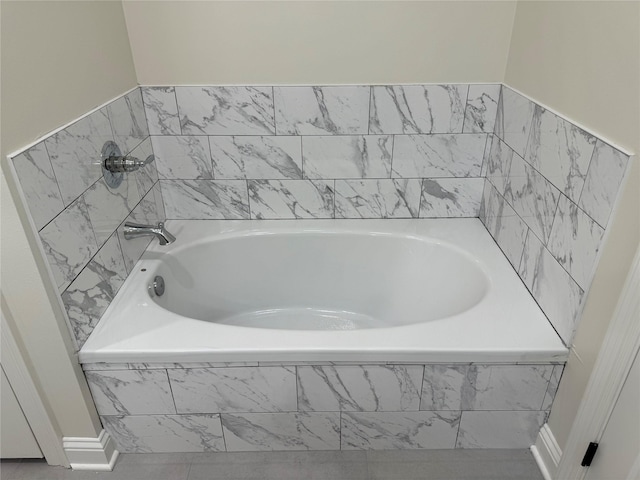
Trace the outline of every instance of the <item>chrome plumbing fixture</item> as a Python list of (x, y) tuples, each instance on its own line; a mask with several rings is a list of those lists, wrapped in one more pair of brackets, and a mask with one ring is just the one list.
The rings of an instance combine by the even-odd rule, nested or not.
[(150, 225), (138, 224), (127, 222), (124, 226), (124, 237), (128, 240), (139, 237), (146, 236), (153, 236), (157, 238), (160, 245), (166, 245), (174, 242), (177, 239), (172, 234), (165, 229), (163, 222), (159, 222), (156, 226)]
[(162, 276), (156, 275), (153, 280), (148, 286), (149, 293), (151, 297), (158, 296), (158, 297), (163, 295), (165, 291), (165, 282)]
[(112, 188), (117, 188), (121, 183), (123, 179), (123, 174), (136, 171), (140, 168), (154, 161), (154, 154), (149, 155), (145, 160), (141, 160), (135, 157), (128, 155), (122, 155), (121, 151), (115, 142), (111, 141), (107, 141), (103, 146), (101, 158), (101, 164), (103, 172), (103, 176), (108, 186)]

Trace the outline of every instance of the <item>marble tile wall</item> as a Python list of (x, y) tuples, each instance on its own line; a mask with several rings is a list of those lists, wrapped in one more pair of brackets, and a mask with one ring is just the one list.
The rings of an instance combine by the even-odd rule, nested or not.
[(507, 87), (503, 85), (498, 107), (494, 131), (485, 165), (485, 182), (480, 217), (491, 234), (565, 343), (571, 344), (593, 276), (609, 219), (629, 162), (629, 156), (608, 144)]
[(142, 92), (168, 218), (185, 219), (404, 218), (453, 217), (477, 217), (481, 203), (483, 183), (481, 177), (486, 145), (494, 128), (500, 89), (498, 84), (475, 85), (362, 86), (190, 87), (143, 87)]
[(213, 364), (84, 364), (85, 373), (103, 423), (124, 453), (152, 452), (255, 451), (268, 450), (351, 450), (489, 448), (525, 448), (531, 445), (551, 406), (564, 366), (560, 364), (511, 365), (461, 364), (367, 364), (363, 365), (343, 364)]
[(123, 223), (127, 220), (143, 223), (156, 223), (165, 219), (163, 202), (155, 163), (124, 177), (123, 183), (116, 189), (109, 188), (103, 179), (100, 164), (102, 147), (106, 141), (115, 141), (123, 152), (145, 160), (153, 151), (141, 91), (137, 88), (48, 137), (11, 159), (30, 214), (32, 218), (68, 317), (70, 329), (78, 350), (88, 337), (131, 270), (149, 243), (150, 239), (125, 240), (122, 234)]

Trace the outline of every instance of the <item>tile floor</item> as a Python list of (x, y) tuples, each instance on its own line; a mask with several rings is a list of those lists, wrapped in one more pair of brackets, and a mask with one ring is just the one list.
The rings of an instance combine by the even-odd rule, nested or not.
[(152, 454), (122, 455), (112, 473), (76, 472), (59, 467), (50, 467), (42, 461), (33, 460), (13, 461), (2, 461), (0, 468), (0, 479), (5, 480), (213, 480), (397, 480), (543, 480), (530, 451), (526, 450), (449, 450), (322, 452), (266, 452), (194, 454)]

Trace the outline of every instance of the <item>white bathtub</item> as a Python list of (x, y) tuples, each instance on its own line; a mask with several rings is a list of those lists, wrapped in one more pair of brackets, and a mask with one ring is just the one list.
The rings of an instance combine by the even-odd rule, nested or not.
[[(134, 269), (79, 354), (81, 363), (174, 362), (364, 362), (443, 363), (460, 362), (525, 363), (565, 361), (568, 353), (561, 340), (478, 219), (417, 220), (205, 221), (167, 221), (167, 228), (178, 238), (174, 244), (162, 248), (155, 240)], [(152, 298), (147, 288), (157, 274), (167, 282), (164, 296)]]

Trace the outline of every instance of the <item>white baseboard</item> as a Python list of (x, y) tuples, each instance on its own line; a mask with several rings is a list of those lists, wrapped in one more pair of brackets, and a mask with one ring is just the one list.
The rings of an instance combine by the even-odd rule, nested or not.
[(548, 424), (544, 424), (539, 433), (535, 444), (531, 448), (532, 453), (545, 480), (554, 480), (556, 475), (559, 462), (562, 456), (562, 452)]
[(115, 448), (115, 444), (109, 434), (103, 429), (98, 438), (86, 437), (63, 437), (63, 443), (64, 449), (72, 469), (77, 470), (100, 471), (112, 471), (119, 453)]

